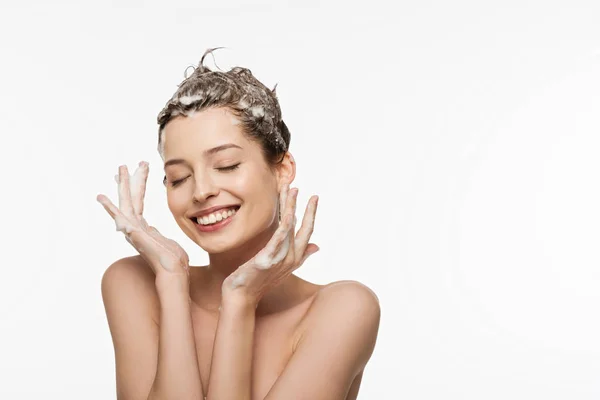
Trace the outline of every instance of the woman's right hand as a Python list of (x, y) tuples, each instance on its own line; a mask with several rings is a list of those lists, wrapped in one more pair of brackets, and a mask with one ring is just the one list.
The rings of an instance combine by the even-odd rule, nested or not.
[(97, 201), (101, 203), (105, 209), (114, 220), (118, 231), (122, 231), (125, 235), (126, 240), (135, 248), (151, 267), (157, 277), (166, 274), (185, 274), (189, 279), (189, 257), (183, 248), (173, 240), (163, 237), (154, 227), (149, 226), (142, 215), (143, 211), (146, 182), (148, 177), (149, 167), (147, 162), (141, 161), (134, 174), (130, 177), (127, 167), (123, 165), (119, 167), (119, 174), (114, 177), (118, 184), (119, 204), (118, 208), (103, 194), (97, 195)]

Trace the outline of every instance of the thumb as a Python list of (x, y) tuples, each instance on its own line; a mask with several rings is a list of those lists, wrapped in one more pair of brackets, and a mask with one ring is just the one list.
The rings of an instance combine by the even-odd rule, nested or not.
[(309, 243), (299, 264), (300, 267), (304, 262), (305, 262), (307, 258), (319, 251), (321, 249), (316, 245), (317, 244)]

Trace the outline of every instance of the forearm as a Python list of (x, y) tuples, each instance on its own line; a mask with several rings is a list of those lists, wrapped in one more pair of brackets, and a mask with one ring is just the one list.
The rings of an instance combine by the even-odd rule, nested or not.
[(175, 275), (163, 278), (158, 278), (156, 284), (160, 302), (160, 329), (157, 371), (148, 400), (203, 400), (203, 395), (192, 322), (188, 280)]
[(240, 297), (223, 296), (213, 351), (207, 398), (209, 400), (251, 400), (251, 386), (253, 347), (255, 324), (255, 304)]

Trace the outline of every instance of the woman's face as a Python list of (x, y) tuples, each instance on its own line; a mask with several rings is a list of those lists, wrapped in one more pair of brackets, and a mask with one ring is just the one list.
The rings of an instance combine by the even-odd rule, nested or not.
[[(187, 116), (177, 116), (166, 125), (163, 136), (166, 181), (168, 205), (177, 223), (187, 236), (209, 253), (215, 254), (236, 248), (278, 224), (277, 208), (279, 185), (278, 173), (271, 171), (264, 157), (259, 144), (246, 138), (235, 116), (225, 108), (211, 108)], [(192, 216), (204, 210), (221, 206), (234, 206), (237, 210), (228, 223), (221, 221), (222, 227), (212, 231), (203, 231)]]

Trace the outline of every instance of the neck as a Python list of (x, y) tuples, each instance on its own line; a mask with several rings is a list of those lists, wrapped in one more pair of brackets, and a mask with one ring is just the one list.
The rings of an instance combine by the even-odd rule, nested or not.
[[(209, 253), (210, 264), (202, 268), (205, 279), (201, 279), (202, 284), (195, 286), (199, 289), (191, 293), (192, 301), (202, 308), (214, 311), (218, 308), (221, 302), (221, 289), (224, 280), (239, 267), (255, 256), (260, 251), (264, 248), (280, 224), (276, 220), (273, 225), (263, 232), (256, 236), (239, 248), (233, 249), (227, 252), (214, 254)], [(275, 287), (269, 290), (263, 297), (259, 303), (256, 311), (258, 315), (267, 315), (280, 309), (284, 309), (289, 306), (286, 298), (293, 297), (294, 288), (300, 282), (296, 276), (290, 275)]]

